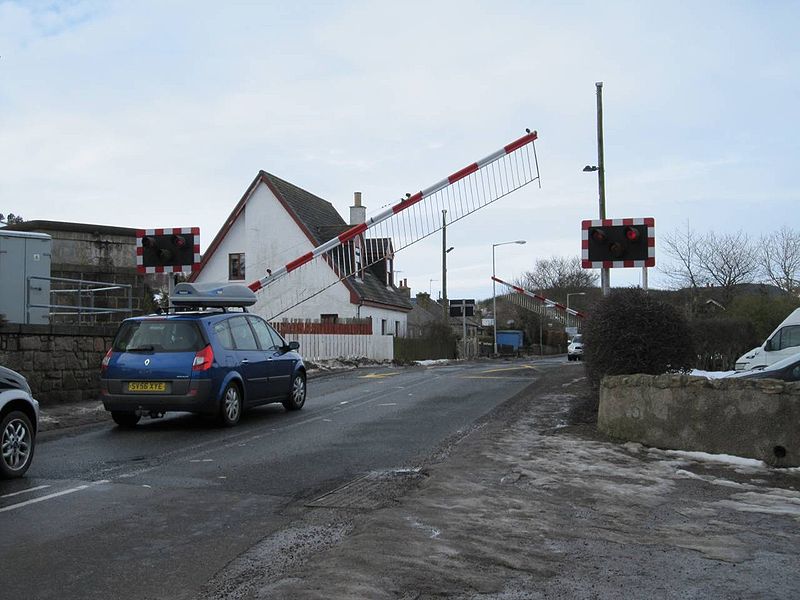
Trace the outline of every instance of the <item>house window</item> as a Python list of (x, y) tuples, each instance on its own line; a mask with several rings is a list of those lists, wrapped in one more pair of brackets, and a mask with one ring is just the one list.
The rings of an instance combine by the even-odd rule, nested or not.
[(387, 328), (388, 330), (388, 323), (386, 319), (382, 319), (381, 322), (381, 335), (387, 335), (388, 333)]
[(229, 280), (245, 280), (245, 253), (231, 253), (229, 256)]
[(400, 321), (395, 321), (395, 335), (396, 337), (400, 337)]

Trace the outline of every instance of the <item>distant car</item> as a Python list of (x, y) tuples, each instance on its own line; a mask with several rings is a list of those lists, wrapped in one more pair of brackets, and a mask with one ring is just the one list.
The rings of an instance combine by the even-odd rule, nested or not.
[(575, 361), (582, 360), (583, 354), (583, 342), (581, 334), (576, 334), (572, 339), (569, 344), (567, 350), (568, 361)]
[(800, 381), (800, 353), (796, 353), (790, 356), (772, 364), (770, 366), (757, 368), (747, 371), (737, 371), (727, 377), (753, 379), (776, 379), (791, 382), (795, 382)]
[(288, 342), (261, 317), (246, 312), (245, 307), (255, 302), (255, 295), (246, 286), (214, 284), (198, 285), (181, 283), (176, 286), (172, 301), (190, 311), (126, 319), (121, 325), (110, 349), (102, 361), (100, 384), (101, 396), (105, 408), (120, 427), (134, 427), (143, 415), (158, 417), (169, 411), (183, 411), (213, 416), (224, 426), (237, 425), (245, 408), (280, 401), (287, 410), (299, 410), (304, 406), (306, 395), (306, 369), (295, 342)]
[(10, 369), (0, 366), (0, 444), (2, 448), (2, 458), (0, 462), (0, 478), (14, 478), (23, 476), (28, 469), (33, 458), (39, 418), (39, 404), (33, 397), (29, 386), (24, 376)]

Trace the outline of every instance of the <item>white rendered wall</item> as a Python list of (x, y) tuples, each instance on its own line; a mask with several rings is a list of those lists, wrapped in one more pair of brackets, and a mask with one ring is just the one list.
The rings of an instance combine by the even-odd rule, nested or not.
[[(248, 284), (267, 275), (267, 269), (276, 269), (312, 250), (314, 246), (288, 212), (264, 183), (259, 183), (240, 214), (197, 278), (198, 282), (228, 282), (229, 254), (245, 252), (245, 278), (241, 283)], [(322, 314), (337, 314), (340, 318), (371, 317), (373, 321), (373, 337), (381, 337), (381, 319), (387, 320), (387, 333), (394, 335), (396, 329), (395, 322), (399, 322), (400, 336), (406, 333), (406, 313), (392, 310), (351, 304), (349, 289), (336, 276), (327, 264), (320, 260), (315, 260), (290, 273), (256, 293), (259, 301), (249, 310), (269, 320), (296, 319), (319, 319)], [(392, 358), (391, 351), (385, 357), (387, 341), (375, 340), (381, 348), (369, 353), (371, 358)], [(326, 286), (326, 290), (288, 310), (283, 309)]]

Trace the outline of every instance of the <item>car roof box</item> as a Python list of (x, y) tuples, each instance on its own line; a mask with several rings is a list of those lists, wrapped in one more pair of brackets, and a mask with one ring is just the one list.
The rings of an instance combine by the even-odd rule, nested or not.
[(244, 307), (251, 306), (256, 303), (256, 295), (250, 288), (241, 284), (217, 283), (187, 283), (183, 282), (175, 285), (175, 289), (170, 297), (170, 303), (175, 306), (188, 307), (213, 307), (217, 308), (234, 307)]

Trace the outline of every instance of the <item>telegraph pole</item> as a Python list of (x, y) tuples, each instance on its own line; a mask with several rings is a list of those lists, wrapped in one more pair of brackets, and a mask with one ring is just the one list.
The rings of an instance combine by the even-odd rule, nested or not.
[(449, 312), (447, 296), (447, 287), (446, 268), (447, 254), (446, 231), (446, 210), (442, 210), (442, 301), (445, 324), (449, 322)]

